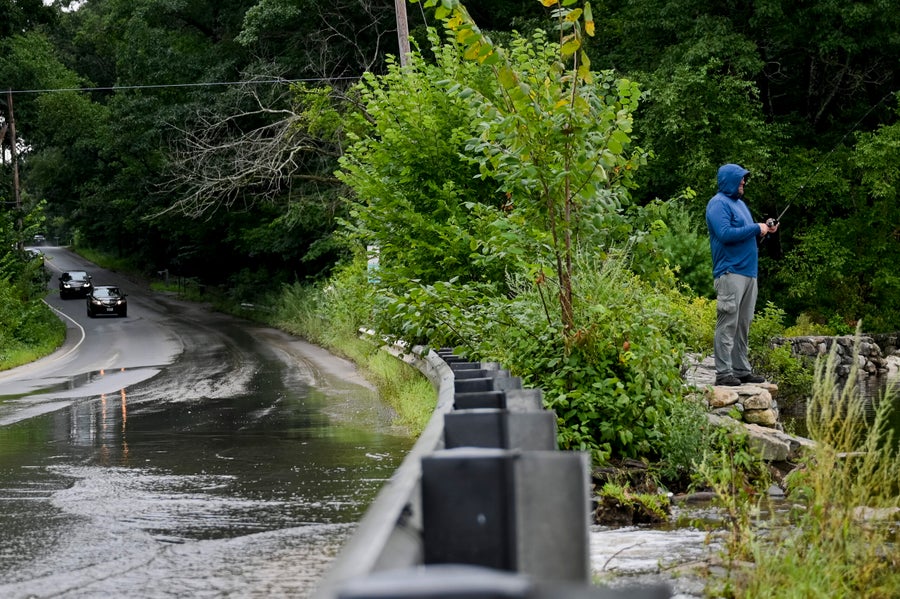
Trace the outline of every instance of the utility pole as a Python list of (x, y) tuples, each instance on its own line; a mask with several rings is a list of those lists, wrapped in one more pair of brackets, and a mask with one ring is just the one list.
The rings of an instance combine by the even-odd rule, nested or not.
[(18, 248), (20, 252), (23, 249), (24, 245), (21, 235), (24, 223), (21, 208), (21, 201), (19, 185), (19, 178), (16, 147), (17, 143), (15, 129), (15, 122), (14, 117), (12, 92), (9, 88), (7, 93), (8, 121), (8, 126), (10, 138), (10, 151), (11, 161), (13, 168), (13, 190), (16, 212), (16, 229), (20, 235), (18, 242)]
[(408, 63), (408, 56), (410, 53), (409, 34), (406, 7), (406, 0), (395, 0), (395, 7), (398, 36), (400, 60), (400, 65), (405, 67)]
[(11, 90), (8, 90), (7, 96), (8, 114), (8, 123), (10, 139), (10, 151), (11, 161), (13, 168), (13, 191), (16, 209), (19, 210), (21, 206), (21, 202), (19, 184), (19, 177), (17, 160), (15, 123), (13, 114), (13, 99)]
[(1, 128), (0, 126), (0, 165), (6, 165), (6, 153), (4, 149), (3, 140), (5, 139), (8, 127), (8, 123), (4, 120)]

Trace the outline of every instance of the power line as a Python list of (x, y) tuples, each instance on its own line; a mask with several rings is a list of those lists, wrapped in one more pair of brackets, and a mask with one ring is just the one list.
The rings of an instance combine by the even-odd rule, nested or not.
[(240, 81), (210, 82), (174, 84), (154, 84), (114, 86), (67, 88), (30, 89), (20, 90), (8, 90), (7, 93), (18, 94), (29, 94), (63, 92), (86, 92), (155, 89), (175, 88), (242, 85), (251, 84), (275, 84), (348, 80), (358, 80), (360, 76), (345, 76), (341, 77), (330, 77), (295, 79), (244, 80)]

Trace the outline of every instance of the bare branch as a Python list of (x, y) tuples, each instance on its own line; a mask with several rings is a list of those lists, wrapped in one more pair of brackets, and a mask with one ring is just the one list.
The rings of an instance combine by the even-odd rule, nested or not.
[(251, 83), (243, 86), (237, 103), (245, 106), (226, 116), (208, 112), (197, 115), (196, 120), (189, 128), (174, 126), (181, 139), (170, 155), (170, 178), (160, 191), (177, 199), (154, 217), (174, 210), (193, 217), (233, 207), (237, 203), (243, 206), (274, 201), (289, 194), (296, 183), (305, 181), (336, 186), (339, 182), (332, 174), (335, 159), (342, 153), (336, 139), (323, 139), (309, 134), (309, 116), (294, 110), (290, 102), (291, 91), (286, 82), (282, 91), (264, 101), (255, 85)]

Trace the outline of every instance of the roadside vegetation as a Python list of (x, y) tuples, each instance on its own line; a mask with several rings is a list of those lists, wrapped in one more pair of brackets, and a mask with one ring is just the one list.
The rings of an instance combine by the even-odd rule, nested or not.
[(65, 341), (65, 326), (61, 321), (42, 300), (46, 292), (47, 275), (42, 258), (32, 256), (24, 251), (25, 239), (30, 241), (40, 228), (43, 219), (42, 206), (38, 205), (17, 212), (0, 212), (0, 370), (5, 370), (28, 363), (47, 355), (59, 347)]
[(729, 516), (730, 528), (726, 544), (727, 576), (713, 580), (710, 591), (714, 596), (743, 598), (846, 597), (886, 598), (896, 596), (900, 583), (900, 548), (897, 525), (900, 520), (900, 465), (898, 447), (889, 424), (894, 402), (893, 390), (875, 400), (874, 407), (862, 399), (855, 384), (858, 371), (854, 369), (845, 385), (837, 386), (835, 373), (836, 352), (817, 362), (814, 390), (806, 415), (811, 437), (817, 442), (816, 447), (786, 480), (788, 510), (774, 506), (760, 485), (748, 485), (745, 468), (733, 460), (714, 459), (705, 461), (703, 466)]
[(339, 268), (327, 284), (320, 286), (293, 285), (270, 297), (266, 302), (270, 310), (255, 316), (265, 322), (306, 339), (356, 363), (368, 380), (377, 386), (381, 398), (396, 411), (398, 424), (405, 426), (413, 435), (421, 434), (432, 415), (437, 401), (436, 391), (429, 381), (414, 368), (380, 349), (380, 345), (370, 337), (360, 334), (360, 328), (365, 326), (371, 313), (371, 288), (366, 279), (365, 261)]

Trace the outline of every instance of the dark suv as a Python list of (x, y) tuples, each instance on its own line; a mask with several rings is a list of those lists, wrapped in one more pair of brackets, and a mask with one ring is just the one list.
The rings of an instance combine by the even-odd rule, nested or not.
[(122, 293), (117, 286), (96, 286), (88, 295), (86, 300), (87, 314), (90, 318), (102, 314), (114, 314), (123, 317), (127, 316), (127, 305), (126, 294)]
[(89, 295), (92, 288), (91, 275), (84, 271), (65, 271), (60, 274), (59, 279), (59, 287), (60, 297), (64, 299), (68, 297), (86, 296)]

